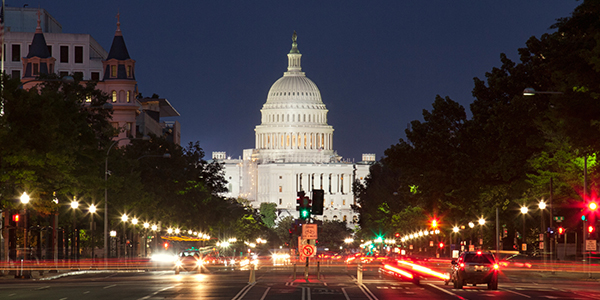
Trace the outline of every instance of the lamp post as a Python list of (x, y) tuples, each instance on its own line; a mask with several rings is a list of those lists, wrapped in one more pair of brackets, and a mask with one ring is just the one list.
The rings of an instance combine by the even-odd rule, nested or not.
[[(541, 233), (543, 233), (539, 236), (542, 237), (542, 245), (544, 252), (547, 250), (546, 241), (546, 233), (544, 223), (544, 211), (547, 207), (546, 203), (542, 200), (541, 200), (538, 205), (539, 209), (540, 209), (541, 229)], [(544, 266), (545, 264), (546, 266), (546, 255), (543, 255)]]
[(91, 253), (92, 261), (93, 263), (95, 259), (94, 254), (94, 247), (95, 249), (94, 238), (94, 215), (96, 212), (96, 206), (93, 204), (91, 204), (88, 210), (89, 210), (90, 214), (91, 222), (90, 221), (91, 240)]
[(105, 177), (104, 214), (104, 253), (106, 259), (108, 256), (108, 195), (107, 183), (108, 179), (108, 157), (111, 150), (119, 141), (126, 140), (148, 140), (151, 138), (146, 135), (141, 138), (123, 138), (115, 140), (109, 147), (106, 153), (105, 162), (105, 171), (104, 173)]
[(76, 216), (76, 209), (77, 209), (79, 205), (78, 201), (74, 198), (70, 205), (72, 209), (73, 222), (71, 246), (71, 259), (77, 259), (78, 254), (76, 249), (77, 247), (77, 241)]
[(475, 225), (473, 222), (469, 222), (468, 225), (470, 227), (469, 234), (470, 232), (469, 239), (469, 251), (471, 251), (470, 247), (473, 243), (472, 242), (472, 231)]
[(131, 254), (131, 258), (137, 256), (136, 241), (136, 226), (138, 222), (138, 219), (134, 217), (131, 222), (132, 224), (132, 230), (131, 237), (132, 235), (131, 241), (132, 249)]
[(525, 226), (526, 220), (526, 215), (528, 212), (528, 207), (526, 206), (522, 206), (520, 209), (521, 212), (523, 216), (523, 224), (522, 243), (521, 250), (524, 254), (526, 252), (527, 248), (525, 238), (525, 232), (526, 224)]
[(123, 248), (122, 252), (123, 256), (126, 260), (127, 256), (126, 247), (126, 225), (128, 218), (129, 217), (125, 214), (123, 214), (121, 218), (121, 220), (123, 223), (123, 227), (122, 244), (122, 248)]
[(24, 249), (25, 251), (24, 255), (24, 259), (27, 260), (27, 234), (28, 236), (27, 229), (28, 225), (27, 214), (27, 204), (28, 204), (30, 200), (30, 196), (25, 192), (24, 191), (20, 198), (20, 202), (23, 204), (24, 208)]
[(479, 241), (480, 249), (484, 248), (483, 247), (483, 236), (482, 229), (486, 222), (486, 220), (481, 217), (478, 221), (479, 227), (480, 225), (480, 230), (479, 234), (480, 236)]
[(150, 228), (150, 224), (147, 222), (146, 221), (143, 225), (144, 229), (144, 235), (143, 239), (144, 243), (144, 247), (143, 254), (144, 252), (144, 257), (147, 257), (147, 239), (148, 229)]

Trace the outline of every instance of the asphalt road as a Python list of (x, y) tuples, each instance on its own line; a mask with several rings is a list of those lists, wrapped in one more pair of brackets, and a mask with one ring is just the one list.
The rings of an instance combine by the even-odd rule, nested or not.
[(600, 282), (596, 280), (542, 274), (536, 271), (525, 271), (503, 272), (500, 278), (498, 291), (489, 291), (486, 286), (467, 286), (461, 290), (455, 289), (438, 279), (423, 279), (419, 285), (383, 275), (379, 272), (377, 265), (366, 266), (363, 276), (363, 284), (357, 284), (355, 266), (336, 265), (322, 267), (321, 278), (317, 278), (316, 270), (312, 267), (309, 273), (308, 280), (304, 279), (303, 268), (298, 267), (296, 279), (292, 276), (292, 267), (259, 267), (255, 274), (256, 283), (249, 283), (250, 271), (237, 268), (209, 267), (200, 274), (183, 272), (177, 275), (172, 271), (128, 272), (81, 272), (35, 280), (4, 279), (0, 281), (0, 299), (53, 299), (57, 300), (78, 299), (135, 299), (139, 300), (162, 299), (229, 299), (233, 300), (252, 299), (260, 300), (281, 299), (313, 300), (396, 299), (488, 299), (492, 296), (496, 299), (600, 299)]

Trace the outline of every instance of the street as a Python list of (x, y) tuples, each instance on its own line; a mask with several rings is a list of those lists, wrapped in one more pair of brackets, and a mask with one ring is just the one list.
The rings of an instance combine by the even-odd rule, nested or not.
[(247, 300), (292, 299), (304, 300), (395, 299), (486, 299), (490, 297), (501, 299), (600, 299), (599, 281), (594, 279), (584, 279), (579, 274), (542, 274), (538, 271), (506, 271), (501, 274), (499, 291), (487, 290), (487, 285), (467, 286), (461, 290), (452, 288), (452, 284), (446, 285), (440, 279), (426, 278), (422, 279), (419, 285), (384, 275), (379, 272), (379, 264), (365, 265), (362, 284), (357, 284), (357, 274), (356, 265), (339, 265), (323, 266), (318, 280), (315, 267), (310, 268), (308, 280), (304, 280), (304, 267), (298, 267), (295, 280), (292, 274), (293, 266), (259, 266), (256, 271), (254, 283), (250, 283), (250, 269), (211, 266), (203, 269), (202, 273), (182, 272), (177, 275), (172, 271), (82, 271), (60, 274), (32, 280), (12, 279), (3, 278), (0, 282), (0, 299), (54, 299), (58, 300), (77, 299), (216, 299)]

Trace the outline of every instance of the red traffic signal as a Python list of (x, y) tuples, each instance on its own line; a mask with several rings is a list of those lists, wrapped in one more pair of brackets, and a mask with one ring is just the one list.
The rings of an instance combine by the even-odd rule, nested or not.
[(14, 214), (12, 217), (12, 221), (18, 223), (20, 219), (20, 218), (19, 214)]
[(598, 207), (598, 204), (597, 203), (592, 201), (592, 203), (591, 201), (588, 205), (589, 210), (592, 211), (596, 211)]
[(563, 227), (559, 227), (558, 229), (558, 233), (560, 234), (564, 234), (565, 230)]
[(168, 249), (169, 245), (169, 243), (167, 242), (164, 243), (164, 248), (167, 249)]
[(395, 237), (398, 238), (400, 237), (400, 233), (395, 233)]
[(433, 219), (431, 223), (431, 227), (436, 228), (437, 228), (438, 224), (437, 220), (435, 219)]
[(444, 248), (444, 243), (442, 242), (439, 243), (439, 247), (440, 249)]
[(589, 227), (588, 225), (588, 233), (590, 233), (590, 234), (594, 232), (595, 229), (594, 226), (590, 225)]

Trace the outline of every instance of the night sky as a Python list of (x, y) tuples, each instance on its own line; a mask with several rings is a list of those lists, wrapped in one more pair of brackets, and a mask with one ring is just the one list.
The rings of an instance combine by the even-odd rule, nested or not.
[(65, 33), (90, 33), (108, 52), (116, 27), (116, 13), (120, 12), (122, 30), (130, 55), (136, 62), (136, 76), (140, 92), (148, 97), (155, 93), (169, 100), (182, 116), (176, 118), (182, 125), (182, 145), (199, 140), (208, 160), (213, 151), (225, 151), (232, 157), (242, 156), (242, 149), (254, 148), (254, 127), (260, 123), (260, 110), (271, 86), (286, 71), (293, 30), (297, 31), (303, 71), (320, 89), (323, 101), (328, 109), (328, 123), (334, 127), (333, 148), (344, 158), (359, 161), (362, 153), (376, 153), (379, 160), (387, 148), (405, 136), (404, 131), (411, 120), (422, 120), (422, 109), (430, 110), (436, 95), (448, 96), (467, 108), (472, 101), (473, 77), (484, 79), (485, 73), (500, 65), (500, 53), (506, 53), (514, 62), (518, 60), (518, 48), (524, 47), (528, 38), (551, 32), (549, 28), (558, 18), (567, 17), (581, 2), (569, 0), (435, 1), (179, 1), (91, 1), (71, 0), (49, 1), (6, 1), (7, 6), (43, 7), (61, 24)]

